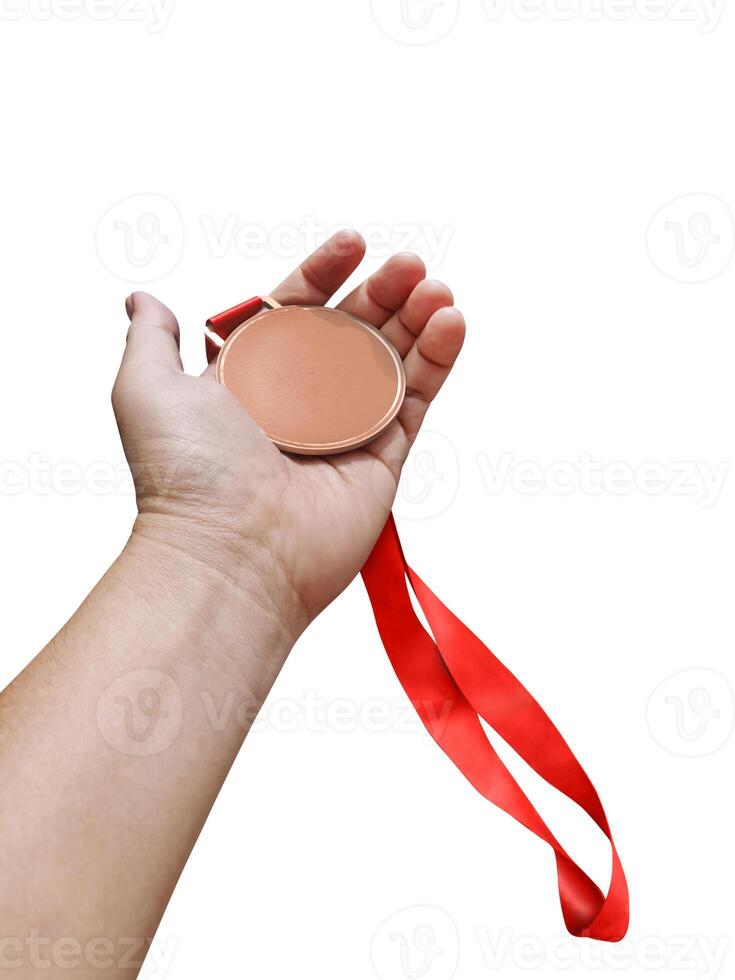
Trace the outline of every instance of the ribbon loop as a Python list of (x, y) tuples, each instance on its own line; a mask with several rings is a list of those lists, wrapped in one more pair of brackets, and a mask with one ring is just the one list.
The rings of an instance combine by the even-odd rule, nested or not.
[[(560, 901), (566, 927), (573, 936), (616, 942), (626, 935), (629, 919), (629, 898), (626, 880), (601, 801), (591, 781), (550, 718), (520, 682), (436, 596), (406, 562), (392, 515), (362, 572), (382, 641), (397, 677), (431, 736), (471, 783), (485, 797), (547, 843), (555, 852)], [(541, 777), (580, 806), (609, 839), (612, 852), (612, 874), (607, 896), (566, 853), (495, 750), (480, 723), (482, 717)], [(429, 623), (433, 636), (424, 628), (410, 602), (409, 584)]]

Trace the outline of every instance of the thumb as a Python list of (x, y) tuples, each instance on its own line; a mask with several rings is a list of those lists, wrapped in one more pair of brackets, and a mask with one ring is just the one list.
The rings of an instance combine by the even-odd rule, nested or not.
[(173, 313), (155, 298), (144, 292), (135, 292), (126, 301), (126, 309), (131, 321), (119, 375), (119, 379), (141, 379), (145, 377), (154, 379), (162, 373), (182, 372), (183, 368), (179, 353), (179, 326)]

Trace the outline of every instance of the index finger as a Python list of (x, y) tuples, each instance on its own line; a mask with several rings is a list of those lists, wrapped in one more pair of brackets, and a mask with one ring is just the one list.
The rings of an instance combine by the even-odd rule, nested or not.
[(323, 305), (330, 298), (358, 267), (365, 253), (365, 242), (360, 234), (353, 230), (345, 230), (336, 233), (315, 251), (270, 294), (278, 302), (284, 305)]

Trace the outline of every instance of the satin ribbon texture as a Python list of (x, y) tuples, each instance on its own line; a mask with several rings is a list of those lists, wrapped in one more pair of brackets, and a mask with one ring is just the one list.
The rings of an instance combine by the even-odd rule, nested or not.
[[(602, 804), (592, 783), (558, 730), (532, 695), (492, 652), (440, 601), (406, 561), (392, 514), (362, 572), (380, 636), (398, 679), (430, 735), (479, 793), (548, 844), (554, 852), (562, 914), (567, 930), (576, 937), (617, 943), (626, 935), (629, 922), (629, 894), (625, 876)], [(542, 778), (582, 808), (608, 838), (612, 853), (612, 875), (606, 895), (568, 855), (492, 746), (480, 722), (481, 718)], [(219, 345), (210, 339), (213, 333), (221, 343), (240, 324), (268, 304), (256, 297), (208, 321), (207, 354), (210, 361), (217, 355)], [(432, 633), (425, 629), (412, 604), (409, 588), (422, 609)]]

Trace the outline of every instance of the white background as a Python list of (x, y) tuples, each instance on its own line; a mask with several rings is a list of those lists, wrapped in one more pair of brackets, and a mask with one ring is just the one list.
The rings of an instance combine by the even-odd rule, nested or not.
[[(470, 327), (463, 358), (431, 414), (396, 507), (411, 563), (539, 696), (586, 765), (606, 804), (630, 880), (633, 908), (631, 939), (616, 950), (570, 940), (563, 931), (551, 852), (477, 796), (413, 723), (379, 641), (359, 582), (310, 629), (294, 651), (231, 774), (161, 926), (148, 977), (449, 979), (500, 976), (732, 977), (732, 835), (735, 437), (733, 286), (735, 16), (722, 2), (621, 0), (536, 3), (378, 0), (249, 3), (128, 0), (0, 0), (0, 79), (2, 83), (1, 595), (0, 686), (9, 681), (69, 616), (125, 542), (135, 509), (125, 472), (108, 396), (127, 329), (122, 300), (137, 285), (158, 293), (181, 316), (185, 366), (203, 368), (202, 324), (207, 315), (272, 286), (330, 229), (352, 224), (370, 236), (369, 272), (394, 249), (414, 247), (453, 289)], [(605, 877), (606, 848), (572, 812), (548, 798), (559, 832), (591, 870)]]

